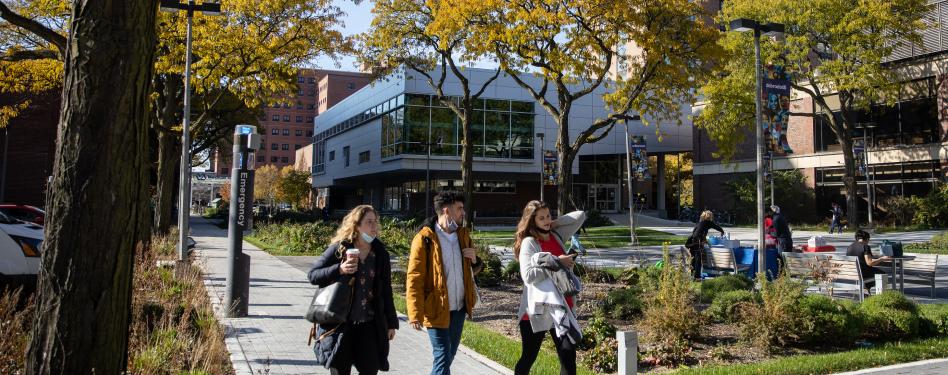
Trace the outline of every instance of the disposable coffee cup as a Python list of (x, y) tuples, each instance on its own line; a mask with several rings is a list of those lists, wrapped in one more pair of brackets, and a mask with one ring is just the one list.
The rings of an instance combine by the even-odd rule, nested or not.
[(346, 254), (347, 258), (358, 258), (360, 254), (360, 250), (356, 248), (351, 248), (346, 250)]

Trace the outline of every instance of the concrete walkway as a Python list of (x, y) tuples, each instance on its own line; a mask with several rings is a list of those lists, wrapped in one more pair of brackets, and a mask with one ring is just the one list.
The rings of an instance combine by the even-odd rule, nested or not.
[(906, 363), (876, 368), (867, 369), (837, 374), (838, 375), (901, 375), (905, 374), (920, 375), (941, 375), (948, 374), (948, 358), (943, 358)]
[[(329, 374), (328, 370), (315, 364), (312, 348), (306, 344), (311, 325), (303, 316), (315, 290), (307, 281), (306, 272), (262, 251), (245, 241), (243, 251), (251, 257), (249, 308), (248, 317), (231, 319), (222, 317), (221, 310), (225, 292), (227, 263), (227, 233), (203, 218), (191, 217), (191, 235), (197, 242), (197, 261), (204, 271), (205, 283), (219, 320), (225, 328), (225, 340), (236, 374)], [(400, 327), (391, 345), (389, 374), (428, 374), (431, 367), (431, 346), (425, 331), (415, 331), (408, 326), (404, 316), (400, 316)], [(452, 374), (483, 375), (506, 374), (510, 371), (462, 346), (452, 367)]]

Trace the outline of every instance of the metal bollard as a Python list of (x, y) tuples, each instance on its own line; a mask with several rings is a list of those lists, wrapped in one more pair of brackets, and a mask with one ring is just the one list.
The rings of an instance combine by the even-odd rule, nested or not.
[(885, 278), (883, 274), (875, 274), (874, 276), (875, 282), (874, 291), (877, 295), (882, 293), (886, 288), (886, 283), (889, 281), (885, 279)]
[(621, 375), (637, 374), (638, 350), (638, 346), (637, 333), (633, 331), (624, 331), (622, 332), (616, 332), (616, 336), (618, 343), (618, 374)]

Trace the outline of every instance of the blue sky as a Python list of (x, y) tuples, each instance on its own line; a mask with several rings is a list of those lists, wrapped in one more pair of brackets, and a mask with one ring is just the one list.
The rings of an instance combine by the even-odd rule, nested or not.
[[(346, 15), (342, 18), (345, 25), (342, 31), (344, 35), (348, 36), (367, 31), (371, 23), (373, 2), (368, 0), (364, 0), (357, 4), (351, 0), (334, 0), (333, 4), (341, 8)], [(343, 56), (338, 62), (339, 66), (330, 58), (323, 56), (314, 61), (315, 68), (324, 69), (350, 71), (358, 71), (358, 67), (355, 64), (355, 58), (351, 56)]]

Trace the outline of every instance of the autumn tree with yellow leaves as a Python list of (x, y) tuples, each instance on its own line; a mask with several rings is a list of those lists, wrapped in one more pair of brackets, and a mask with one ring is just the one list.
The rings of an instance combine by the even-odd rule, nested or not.
[[(476, 42), (468, 28), (458, 26), (472, 23), (479, 14), (468, 12), (457, 12), (455, 6), (462, 4), (469, 10), (476, 9), (476, 4), (461, 3), (454, 1), (401, 0), (377, 0), (374, 5), (372, 27), (369, 31), (359, 36), (359, 56), (364, 65), (372, 66), (374, 74), (385, 75), (403, 68), (420, 74), (437, 95), (439, 101), (456, 115), (460, 123), (461, 167), (462, 188), (468, 207), (466, 225), (472, 226), (475, 202), (472, 197), (474, 189), (473, 166), (474, 149), (472, 127), (474, 116), (474, 105), (490, 84), (498, 77), (500, 70), (496, 68), (490, 77), (481, 82), (472, 82), (471, 78), (465, 71), (465, 66), (485, 56), (483, 52), (470, 44)], [(460, 93), (446, 94), (445, 85), (450, 76), (459, 84)], [(438, 135), (434, 128), (427, 142), (434, 142)], [(454, 134), (447, 134), (449, 141)]]
[[(558, 126), (556, 145), (558, 160), (557, 182), (558, 188), (557, 207), (563, 213), (572, 207), (572, 165), (582, 145), (604, 138), (618, 122), (633, 120), (632, 116), (681, 123), (681, 107), (695, 102), (695, 90), (708, 78), (712, 65), (721, 55), (716, 43), (719, 33), (715, 27), (703, 21), (706, 15), (701, 6), (689, 0), (488, 0), (477, 2), (454, 0), (451, 7), (477, 21), (466, 26), (454, 21), (454, 27), (467, 27), (473, 41), (469, 45), (476, 48), (472, 53), (490, 54), (507, 74), (532, 95), (541, 108), (549, 113)], [(595, 92), (601, 92), (607, 114), (588, 123), (573, 124), (571, 116), (573, 106)], [(520, 74), (533, 74), (538, 80), (527, 81)], [(577, 125), (580, 130), (575, 138), (571, 137), (571, 129)]]

